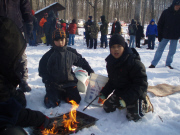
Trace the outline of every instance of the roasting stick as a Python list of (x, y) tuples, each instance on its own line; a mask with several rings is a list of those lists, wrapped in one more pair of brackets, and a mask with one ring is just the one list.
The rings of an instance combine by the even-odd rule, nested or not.
[(99, 96), (100, 95), (96, 96), (86, 107), (82, 110), (85, 111), (88, 106), (92, 104), (92, 102), (98, 98)]

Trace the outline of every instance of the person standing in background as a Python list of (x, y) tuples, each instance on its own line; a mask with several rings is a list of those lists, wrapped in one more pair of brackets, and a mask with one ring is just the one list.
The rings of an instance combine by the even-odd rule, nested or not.
[(137, 29), (136, 22), (133, 18), (131, 22), (131, 23), (128, 27), (130, 39), (129, 46), (131, 48), (136, 48), (134, 46), (135, 42), (135, 38)]
[(154, 58), (149, 67), (150, 68), (155, 68), (155, 67), (158, 63), (161, 58), (162, 54), (163, 53), (166, 46), (169, 41), (170, 41), (170, 43), (168, 55), (166, 61), (165, 66), (169, 67), (170, 69), (174, 69), (173, 68), (171, 65), (171, 64), (173, 61), (173, 57), (176, 52), (177, 44), (178, 40), (180, 37), (180, 0), (173, 0), (173, 2), (171, 6), (167, 9), (165, 9), (162, 13), (158, 22), (158, 35), (159, 45), (154, 56)]
[(139, 48), (140, 48), (140, 42), (141, 38), (144, 38), (143, 28), (140, 24), (140, 22), (137, 22), (137, 26), (136, 37), (136, 47)]
[(85, 34), (87, 47), (88, 49), (89, 45), (89, 41), (90, 43), (91, 44), (92, 44), (92, 40), (90, 36), (90, 27), (92, 24), (92, 16), (89, 16), (88, 21), (86, 22), (84, 26), (85, 30)]
[(29, 45), (32, 46), (37, 46), (36, 43), (36, 34), (38, 29), (38, 25), (37, 18), (34, 16), (35, 14), (34, 10), (32, 10), (33, 20), (33, 39), (31, 40), (30, 38), (29, 43)]
[[(146, 33), (146, 37), (148, 37), (148, 48), (146, 49), (149, 49), (154, 50), (155, 40), (155, 39), (158, 35), (157, 26), (155, 23), (154, 19), (153, 18), (150, 22), (150, 23), (147, 27)], [(152, 42), (152, 46), (151, 44)]]
[(103, 48), (103, 43), (105, 43), (105, 49), (107, 46), (107, 41), (108, 27), (108, 22), (106, 20), (104, 15), (102, 16), (101, 17), (102, 25), (100, 26), (101, 36), (101, 46), (99, 47)]
[(72, 23), (71, 22), (68, 28), (69, 37), (69, 41), (68, 45), (71, 45), (71, 41), (72, 41), (72, 45), (74, 45), (74, 41), (75, 35), (77, 28), (76, 20), (74, 19), (73, 18)]
[(121, 30), (121, 26), (119, 22), (118, 23), (117, 18), (115, 18), (113, 24), (112, 23), (111, 35), (115, 34), (117, 34), (115, 33), (120, 34)]

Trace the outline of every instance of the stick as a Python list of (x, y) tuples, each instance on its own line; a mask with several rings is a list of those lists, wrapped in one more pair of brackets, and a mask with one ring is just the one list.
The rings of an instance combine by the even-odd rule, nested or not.
[(93, 101), (97, 99), (99, 96), (97, 96), (86, 106), (83, 110), (83, 111), (90, 105), (91, 105)]

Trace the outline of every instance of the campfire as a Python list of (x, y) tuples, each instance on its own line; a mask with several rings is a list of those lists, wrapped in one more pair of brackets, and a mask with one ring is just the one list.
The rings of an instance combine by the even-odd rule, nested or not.
[(34, 135), (68, 135), (76, 132), (86, 127), (86, 128), (91, 126), (95, 124), (95, 123), (98, 119), (95, 118), (78, 111), (75, 110), (80, 106), (74, 101), (72, 99), (70, 102), (72, 105), (71, 111), (70, 112), (63, 115), (56, 117), (52, 118), (50, 118), (54, 120), (53, 125), (51, 129), (46, 129), (42, 131), (40, 130), (35, 130), (33, 131)]

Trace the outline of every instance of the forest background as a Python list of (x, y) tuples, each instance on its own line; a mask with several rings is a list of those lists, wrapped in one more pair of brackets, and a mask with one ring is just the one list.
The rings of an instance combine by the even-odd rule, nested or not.
[(108, 22), (113, 22), (114, 18), (118, 18), (118, 21), (123, 21), (127, 23), (130, 23), (132, 18), (138, 21), (143, 25), (149, 23), (151, 19), (153, 19), (157, 22), (163, 10), (167, 8), (171, 5), (173, 0), (30, 0), (31, 6), (34, 11), (37, 11), (55, 2), (59, 3), (67, 9), (64, 10), (59, 12), (58, 18), (70, 21), (75, 18), (76, 20), (81, 19), (87, 20), (89, 15), (93, 16), (93, 20), (99, 22), (100, 22), (100, 16), (105, 15)]

